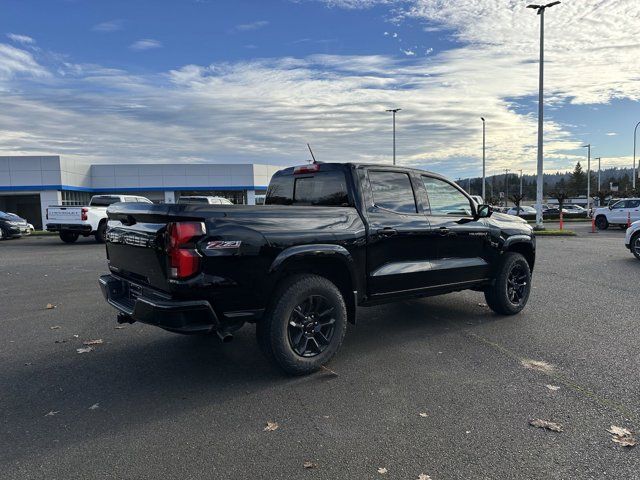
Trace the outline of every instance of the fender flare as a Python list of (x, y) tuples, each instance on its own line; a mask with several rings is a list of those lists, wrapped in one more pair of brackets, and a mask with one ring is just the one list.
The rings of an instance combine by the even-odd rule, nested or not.
[(530, 245), (535, 251), (535, 242), (533, 238), (527, 235), (517, 234), (519, 235), (513, 235), (507, 238), (504, 242), (502, 246), (502, 250), (505, 251), (509, 249), (513, 244), (520, 243), (526, 243)]

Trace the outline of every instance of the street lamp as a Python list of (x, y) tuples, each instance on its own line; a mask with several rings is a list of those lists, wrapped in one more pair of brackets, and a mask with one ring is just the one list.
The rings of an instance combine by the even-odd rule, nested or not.
[(505, 206), (508, 207), (508, 198), (509, 200), (508, 191), (508, 174), (510, 171), (510, 169), (505, 169), (505, 191), (506, 189), (505, 196)]
[(486, 201), (485, 193), (485, 185), (486, 179), (485, 175), (486, 159), (486, 137), (485, 122), (485, 118), (481, 116), (483, 130), (482, 153), (482, 159), (483, 157), (482, 166), (482, 195), (483, 201)]
[(589, 216), (590, 200), (590, 171), (591, 149), (591, 144), (589, 144), (581, 146), (588, 149), (588, 159), (587, 180), (587, 216)]
[(634, 130), (634, 143), (633, 164), (633, 173), (632, 186), (634, 190), (636, 187), (636, 136), (638, 127), (640, 124), (640, 122), (638, 122), (635, 127)]
[(539, 229), (543, 228), (542, 204), (543, 196), (543, 103), (543, 90), (544, 68), (544, 13), (546, 9), (561, 3), (560, 1), (555, 1), (545, 5), (541, 5), (531, 4), (526, 7), (535, 9), (540, 17), (540, 50), (539, 73), (539, 89), (538, 122), (538, 144), (537, 167), (536, 211), (536, 227)]
[(400, 108), (397, 108), (393, 109), (389, 109), (385, 111), (388, 112), (392, 112), (393, 118), (393, 164), (395, 167), (396, 163), (396, 113), (402, 109)]
[(522, 197), (523, 189), (523, 170), (521, 169), (519, 170), (520, 174), (520, 192), (519, 192), (521, 197)]

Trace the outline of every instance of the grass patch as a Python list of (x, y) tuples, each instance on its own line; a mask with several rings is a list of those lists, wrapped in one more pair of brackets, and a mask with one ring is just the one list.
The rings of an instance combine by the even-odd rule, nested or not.
[(548, 229), (544, 230), (537, 230), (534, 232), (536, 236), (576, 236), (575, 232), (571, 230)]

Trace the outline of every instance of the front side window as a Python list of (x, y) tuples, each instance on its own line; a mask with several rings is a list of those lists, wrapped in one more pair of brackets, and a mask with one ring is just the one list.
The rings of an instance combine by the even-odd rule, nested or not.
[(451, 184), (443, 180), (435, 178), (423, 176), (422, 179), (427, 192), (432, 215), (448, 215), (467, 216), (472, 214), (470, 203), (467, 197)]
[(371, 186), (374, 203), (378, 207), (404, 214), (413, 214), (417, 213), (415, 198), (409, 175), (401, 172), (381, 171), (369, 171), (369, 178)]
[(612, 207), (612, 209), (626, 208), (625, 207), (625, 201), (617, 201)]

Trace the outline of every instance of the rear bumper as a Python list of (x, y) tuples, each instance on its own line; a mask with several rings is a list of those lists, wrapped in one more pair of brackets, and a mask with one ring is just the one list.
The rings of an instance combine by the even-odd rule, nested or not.
[(111, 275), (104, 275), (99, 278), (99, 284), (106, 300), (121, 313), (133, 320), (152, 325), (168, 330), (183, 333), (201, 333), (216, 330), (219, 326), (219, 321), (210, 303), (206, 300), (180, 301), (168, 298), (164, 298), (148, 289)]
[(89, 234), (93, 231), (91, 225), (79, 224), (70, 224), (50, 223), (46, 223), (46, 230), (52, 232), (69, 231), (76, 232), (82, 234)]

